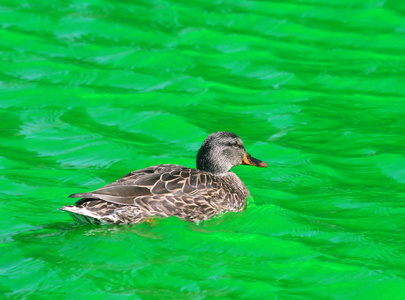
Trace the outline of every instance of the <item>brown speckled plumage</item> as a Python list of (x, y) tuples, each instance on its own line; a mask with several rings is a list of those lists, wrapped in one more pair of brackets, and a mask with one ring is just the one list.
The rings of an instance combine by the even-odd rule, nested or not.
[(186, 221), (197, 222), (211, 218), (219, 213), (230, 211), (239, 212), (245, 208), (249, 191), (237, 175), (228, 169), (241, 163), (263, 167), (268, 165), (251, 157), (244, 148), (241, 140), (236, 135), (226, 132), (217, 132), (209, 136), (204, 142), (197, 156), (197, 165), (201, 169), (192, 169), (178, 165), (168, 164), (154, 166), (132, 172), (114, 182), (92, 192), (74, 194), (69, 197), (82, 198), (73, 205), (65, 206), (61, 209), (69, 212), (76, 221), (80, 223), (100, 224), (104, 223), (119, 224), (140, 223), (150, 217), (165, 218), (171, 216), (176, 216)]

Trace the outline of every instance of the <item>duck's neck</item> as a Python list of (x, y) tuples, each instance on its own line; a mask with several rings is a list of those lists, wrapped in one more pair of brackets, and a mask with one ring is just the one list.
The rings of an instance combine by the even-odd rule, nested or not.
[(205, 162), (200, 160), (201, 161), (197, 161), (197, 169), (203, 171), (219, 176), (223, 176), (229, 173), (229, 171), (226, 167), (226, 169), (220, 167), (220, 166)]
[(232, 167), (230, 164), (223, 160), (219, 159), (220, 155), (212, 151), (207, 147), (202, 146), (204, 147), (201, 147), (197, 155), (197, 169), (208, 172), (214, 174), (218, 176), (223, 176), (227, 174)]

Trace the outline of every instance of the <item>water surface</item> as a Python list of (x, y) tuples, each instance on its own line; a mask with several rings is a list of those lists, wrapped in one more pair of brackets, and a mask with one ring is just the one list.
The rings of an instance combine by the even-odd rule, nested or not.
[[(405, 5), (400, 1), (382, 1), (364, 0), (331, 2), (322, 0), (262, 1), (79, 1), (4, 1), (0, 2), (0, 195), (0, 291), (4, 299), (299, 299), (402, 299), (405, 292), (404, 206), (405, 162), (404, 148), (405, 92)], [(172, 163), (195, 167), (195, 154), (206, 135), (219, 130), (233, 131), (240, 136), (250, 154), (270, 164), (267, 169), (240, 166), (234, 169), (254, 196), (244, 213), (230, 213), (195, 226), (172, 217), (153, 226), (148, 224), (120, 226), (76, 226), (68, 215), (56, 209), (73, 201), (68, 195), (98, 188), (134, 170), (161, 163)]]

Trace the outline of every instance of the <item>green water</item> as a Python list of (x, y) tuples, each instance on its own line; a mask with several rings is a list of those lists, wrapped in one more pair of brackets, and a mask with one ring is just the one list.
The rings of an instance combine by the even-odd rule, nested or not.
[[(339, 1), (314, 0), (268, 1), (111, 1), (25, 1), (0, 0), (0, 299), (405, 299), (405, 134), (405, 2), (365, 0)], [(234, 169), (250, 190), (254, 198), (243, 213), (230, 213), (198, 225), (171, 218), (152, 226), (148, 224), (125, 226), (77, 226), (67, 214), (56, 209), (74, 202), (68, 195), (98, 188), (134, 170), (161, 163), (173, 163), (194, 167), (196, 152), (207, 134), (224, 129), (239, 134), (250, 154), (270, 164), (267, 169), (240, 166)]]

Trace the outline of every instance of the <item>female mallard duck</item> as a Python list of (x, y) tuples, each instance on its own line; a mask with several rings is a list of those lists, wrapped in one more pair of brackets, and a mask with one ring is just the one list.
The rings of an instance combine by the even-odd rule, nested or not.
[(82, 198), (73, 205), (65, 206), (59, 209), (69, 212), (75, 221), (80, 223), (91, 224), (99, 224), (103, 223), (118, 224), (140, 223), (151, 217), (163, 218), (172, 216), (176, 216), (186, 221), (197, 222), (211, 218), (219, 213), (230, 211), (238, 212), (244, 209), (250, 193), (238, 176), (229, 170), (233, 167), (241, 164), (262, 167), (267, 167), (267, 164), (250, 156), (244, 148), (242, 140), (235, 134), (228, 132), (215, 132), (208, 136), (203, 143), (197, 155), (197, 170), (178, 165), (168, 164), (157, 165), (131, 172), (118, 180), (94, 191), (86, 193), (79, 193), (71, 195), (72, 198)]

